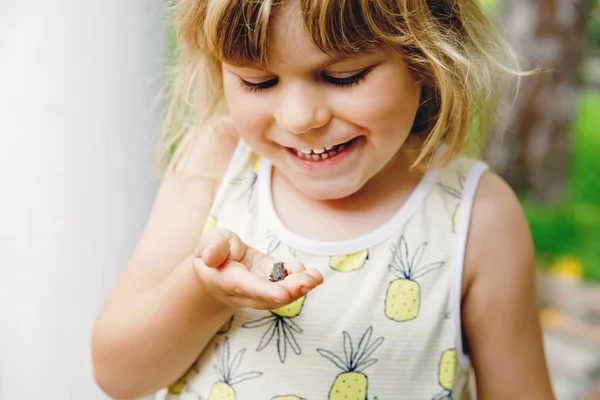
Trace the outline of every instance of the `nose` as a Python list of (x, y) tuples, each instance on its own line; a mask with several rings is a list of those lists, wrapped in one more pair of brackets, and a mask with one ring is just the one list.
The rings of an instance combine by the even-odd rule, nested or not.
[(332, 116), (330, 108), (323, 97), (319, 92), (317, 88), (312, 87), (308, 84), (298, 82), (282, 91), (280, 102), (275, 113), (275, 120), (278, 125), (290, 133), (298, 134), (302, 134), (314, 129), (325, 126), (330, 120)]

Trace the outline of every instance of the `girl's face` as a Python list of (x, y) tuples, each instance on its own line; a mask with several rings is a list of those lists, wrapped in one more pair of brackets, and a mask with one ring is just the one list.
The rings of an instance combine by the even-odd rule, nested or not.
[(389, 49), (357, 53), (349, 57), (328, 56), (315, 47), (304, 30), (299, 9), (291, 5), (284, 7), (273, 21), (271, 49), (268, 59), (268, 71), (256, 65), (237, 65), (223, 64), (223, 80), (228, 109), (240, 136), (258, 153), (270, 160), (276, 170), (304, 194), (312, 198), (322, 200), (342, 199), (357, 192), (374, 177), (393, 172), (395, 168), (384, 168), (406, 156), (400, 150), (409, 135), (419, 103), (421, 88), (400, 56)]

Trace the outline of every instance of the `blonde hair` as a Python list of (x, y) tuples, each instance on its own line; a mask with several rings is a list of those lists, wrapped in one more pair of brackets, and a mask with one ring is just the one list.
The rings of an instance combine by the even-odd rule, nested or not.
[[(430, 165), (430, 157), (442, 143), (446, 146), (445, 154), (439, 162), (444, 164), (454, 156), (467, 150), (473, 123), (477, 121), (479, 144), (490, 126), (500, 95), (502, 77), (519, 71), (504, 64), (513, 53), (475, 0), (287, 0), (299, 3), (307, 33), (318, 48), (328, 54), (346, 53), (388, 46), (398, 51), (423, 83), (423, 94), (413, 130), (423, 141), (414, 167), (426, 168)], [(157, 155), (159, 163), (164, 167), (175, 145), (190, 135), (217, 113), (223, 96), (220, 63), (224, 61), (241, 65), (250, 62), (265, 65), (268, 54), (272, 18), (286, 0), (181, 0), (175, 6), (175, 27), (180, 46), (173, 77), (169, 84), (169, 103)]]

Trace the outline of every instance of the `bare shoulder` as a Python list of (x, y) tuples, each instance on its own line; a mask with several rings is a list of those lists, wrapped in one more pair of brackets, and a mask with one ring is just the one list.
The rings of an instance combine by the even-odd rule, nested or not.
[(531, 399), (553, 399), (543, 348), (542, 336), (536, 299), (535, 262), (533, 243), (527, 221), (518, 199), (507, 183), (493, 173), (485, 173), (482, 177), (474, 200), (465, 256), (462, 308), (462, 326), (467, 348), (475, 370), (478, 397), (488, 399), (526, 398)]
[[(527, 221), (519, 200), (509, 185), (499, 176), (491, 172), (485, 172), (481, 178), (473, 205), (465, 258), (465, 276), (463, 288), (467, 287), (477, 275), (482, 274), (492, 275), (498, 273), (509, 274), (511, 268), (528, 267), (533, 266), (533, 245)], [(503, 259), (508, 258), (518, 259), (522, 262), (506, 264), (497, 264), (503, 271), (490, 271), (497, 263), (488, 262), (495, 258)]]
[(172, 161), (168, 168), (166, 177), (171, 179), (176, 178), (204, 178), (220, 180), (226, 171), (229, 162), (238, 142), (238, 137), (231, 118), (227, 117), (214, 118), (201, 128), (191, 132), (182, 140), (173, 156)]
[(188, 135), (179, 146), (162, 180), (151, 212), (143, 233), (113, 292), (117, 296), (126, 296), (131, 293), (142, 290), (158, 283), (185, 259), (190, 256), (201, 233), (214, 199), (215, 194), (237, 146), (238, 139), (231, 121), (227, 117), (213, 120), (196, 133)]

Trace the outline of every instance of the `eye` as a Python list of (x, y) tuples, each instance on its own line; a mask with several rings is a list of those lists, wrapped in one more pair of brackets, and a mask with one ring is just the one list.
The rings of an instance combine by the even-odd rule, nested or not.
[(372, 69), (372, 67), (369, 67), (351, 76), (347, 77), (334, 77), (324, 74), (321, 75), (324, 81), (333, 85), (341, 87), (348, 87), (360, 83), (364, 79), (365, 79), (368, 74)]
[(243, 89), (251, 93), (259, 91), (268, 89), (275, 86), (278, 82), (278, 78), (274, 78), (261, 82), (250, 82), (240, 78), (240, 82)]

